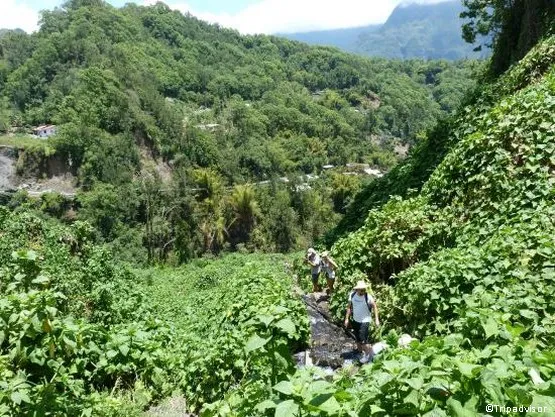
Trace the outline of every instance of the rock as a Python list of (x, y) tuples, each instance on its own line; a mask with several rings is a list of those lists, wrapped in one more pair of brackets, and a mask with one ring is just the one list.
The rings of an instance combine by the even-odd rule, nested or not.
[(389, 347), (385, 342), (378, 342), (373, 345), (372, 346), (371, 351), (371, 355), (374, 356), (385, 350)]
[(398, 341), (398, 346), (401, 347), (406, 347), (413, 341), (418, 339), (412, 338), (410, 335), (406, 334), (402, 334)]

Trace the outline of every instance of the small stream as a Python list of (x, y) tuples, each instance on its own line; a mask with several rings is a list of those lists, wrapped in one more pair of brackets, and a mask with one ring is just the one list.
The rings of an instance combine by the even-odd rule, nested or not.
[(330, 316), (327, 301), (327, 296), (322, 293), (315, 293), (301, 296), (305, 303), (311, 327), (311, 344), (309, 350), (295, 354), (298, 366), (302, 366), (311, 365), (319, 367), (330, 373), (339, 368), (352, 363), (360, 358), (360, 355), (356, 353), (356, 343), (353, 337), (342, 328), (333, 323)]

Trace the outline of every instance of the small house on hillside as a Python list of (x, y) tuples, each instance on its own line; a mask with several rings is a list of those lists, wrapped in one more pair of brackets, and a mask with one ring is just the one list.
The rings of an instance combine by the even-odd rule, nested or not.
[(219, 127), (220, 127), (220, 124), (215, 123), (212, 123), (208, 124), (202, 124), (196, 125), (196, 127), (202, 130), (205, 130), (213, 132), (214, 131)]
[(54, 125), (42, 125), (32, 129), (34, 135), (39, 137), (42, 138), (47, 138), (55, 134), (56, 132), (56, 126)]

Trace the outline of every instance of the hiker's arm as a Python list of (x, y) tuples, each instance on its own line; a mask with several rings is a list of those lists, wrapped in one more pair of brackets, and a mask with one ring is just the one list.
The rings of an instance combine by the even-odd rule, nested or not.
[(375, 322), (376, 326), (380, 326), (379, 316), (377, 304), (375, 300), (373, 302), (373, 309), (375, 318)]
[(350, 315), (351, 315), (351, 304), (349, 303), (347, 307), (347, 309), (344, 323), (345, 327), (348, 327)]
[(335, 261), (331, 258), (328, 258), (331, 264), (334, 268), (334, 270), (338, 268), (338, 266)]

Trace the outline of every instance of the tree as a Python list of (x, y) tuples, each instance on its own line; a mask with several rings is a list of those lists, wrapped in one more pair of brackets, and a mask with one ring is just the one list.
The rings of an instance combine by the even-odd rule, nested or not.
[(228, 235), (227, 225), (225, 219), (224, 208), (223, 189), (222, 180), (218, 173), (210, 169), (201, 168), (195, 170), (193, 173), (194, 182), (196, 187), (196, 194), (197, 204), (195, 208), (197, 223), (202, 236), (202, 242), (203, 252), (219, 252), (222, 248)]
[(491, 36), (492, 43), (487, 46), (494, 46), (494, 52), (491, 69), (494, 75), (499, 74), (507, 69), (510, 65), (523, 57), (553, 25), (553, 19), (555, 15), (555, 2), (551, 0), (463, 0), (463, 4), (466, 8), (460, 17), (470, 20), (463, 25), (463, 38), (470, 43), (476, 42), (478, 36)]
[(239, 185), (235, 186), (231, 195), (230, 201), (234, 217), (231, 223), (231, 235), (233, 243), (246, 243), (249, 239), (250, 235), (256, 224), (257, 220), (261, 215), (261, 211), (257, 201), (253, 187), (248, 184), (244, 185)]
[(11, 122), (12, 112), (9, 105), (8, 100), (4, 98), (0, 98), (0, 132), (5, 134), (9, 132), (11, 126)]

